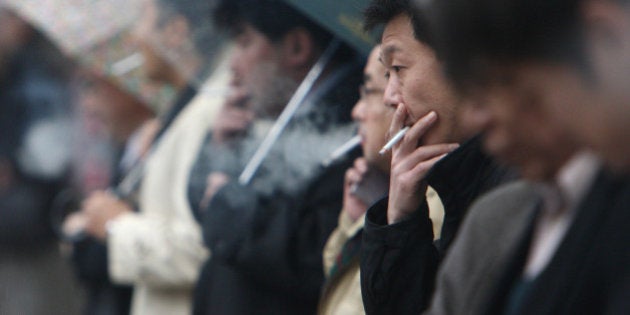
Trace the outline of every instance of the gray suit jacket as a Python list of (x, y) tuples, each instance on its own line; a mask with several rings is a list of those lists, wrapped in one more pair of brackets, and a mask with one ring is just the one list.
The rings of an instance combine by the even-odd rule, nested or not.
[(488, 193), (473, 204), (454, 242), (441, 266), (436, 282), (436, 288), (430, 309), (425, 313), (435, 315), (440, 314), (481, 314), (485, 304), (494, 292), (497, 283), (510, 259), (514, 256), (522, 240), (528, 236), (537, 209), (541, 199), (533, 185), (525, 182), (521, 181), (502, 186)]

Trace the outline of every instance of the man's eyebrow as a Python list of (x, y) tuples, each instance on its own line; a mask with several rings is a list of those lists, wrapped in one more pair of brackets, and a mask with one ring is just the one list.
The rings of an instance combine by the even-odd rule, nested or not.
[(390, 45), (382, 48), (378, 58), (379, 62), (380, 62), (385, 65), (385, 62), (387, 58), (388, 60), (387, 56), (391, 56), (394, 53), (400, 51), (400, 49), (398, 46), (394, 45)]
[(400, 49), (398, 46), (394, 45), (388, 45), (381, 49), (381, 51), (380, 56), (382, 57), (385, 55), (391, 54), (395, 52), (400, 51)]

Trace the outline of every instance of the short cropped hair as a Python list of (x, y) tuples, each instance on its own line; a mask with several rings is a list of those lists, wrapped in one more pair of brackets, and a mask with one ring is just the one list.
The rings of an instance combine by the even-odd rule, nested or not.
[(369, 5), (364, 12), (364, 29), (367, 31), (371, 31), (380, 26), (384, 26), (399, 15), (403, 14), (410, 18), (414, 32), (414, 36), (417, 40), (429, 45), (433, 43), (432, 35), (429, 31), (427, 22), (424, 16), (416, 14), (411, 0), (373, 0)]
[(587, 77), (591, 74), (584, 44), (580, 13), (580, 5), (584, 0), (434, 0), (421, 11), (429, 12), (430, 25), (436, 40), (434, 47), (439, 57), (444, 63), (446, 74), (458, 89), (462, 90), (473, 84), (484, 84), (491, 80), (487, 71), (493, 65), (506, 65), (519, 62), (538, 61), (569, 64), (576, 67)]
[(235, 36), (241, 33), (245, 24), (249, 24), (268, 38), (271, 42), (276, 42), (280, 40), (290, 31), (296, 28), (301, 27), (305, 28), (311, 35), (317, 45), (321, 48), (325, 48), (333, 37), (330, 33), (306, 16), (281, 0), (220, 0), (213, 13), (214, 20), (217, 26), (226, 31), (233, 36)]

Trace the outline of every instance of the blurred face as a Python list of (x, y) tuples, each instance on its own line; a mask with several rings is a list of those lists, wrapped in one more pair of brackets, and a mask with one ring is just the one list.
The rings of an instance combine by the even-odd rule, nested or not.
[(462, 140), (457, 124), (456, 113), (459, 101), (447, 83), (441, 71), (441, 67), (432, 49), (415, 39), (412, 26), (408, 17), (403, 14), (392, 20), (386, 25), (382, 38), (382, 47), (381, 60), (387, 71), (388, 78), (384, 98), (386, 105), (391, 107), (404, 106), (407, 110), (408, 115), (406, 125), (411, 125), (431, 111), (435, 111), (438, 116), (438, 120), (430, 130), (422, 137), (420, 145), (425, 144), (434, 144), (448, 142), (457, 142)]
[(80, 107), (88, 117), (103, 124), (112, 135), (117, 142), (123, 143), (127, 138), (139, 125), (139, 123), (150, 116), (150, 112), (146, 106), (129, 94), (125, 92), (109, 81), (94, 75), (86, 74), (82, 85), (79, 90), (78, 101)]
[(561, 72), (537, 69), (530, 64), (499, 69), (492, 73), (497, 80), (487, 86), (472, 88), (472, 100), (462, 112), (463, 123), (483, 132), (485, 150), (504, 163), (518, 167), (525, 178), (545, 181), (553, 179), (561, 166), (568, 160), (578, 147), (570, 133), (553, 114), (553, 104), (563, 103), (570, 107), (574, 100), (566, 94), (560, 85), (563, 76)]
[(387, 132), (395, 110), (391, 107), (383, 105), (383, 94), (387, 81), (385, 78), (385, 69), (379, 60), (380, 51), (380, 47), (378, 46), (373, 50), (368, 59), (364, 72), (364, 82), (360, 89), (360, 98), (354, 107), (352, 113), (353, 119), (358, 122), (359, 128), (358, 134), (360, 135), (364, 156), (369, 163), (376, 166), (383, 171), (389, 171), (391, 154), (389, 151), (387, 155), (381, 155), (377, 152), (383, 147), (387, 140)]
[(251, 105), (253, 109), (259, 116), (274, 117), (280, 113), (297, 87), (298, 83), (283, 73), (281, 65), (281, 55), (276, 47), (268, 38), (249, 25), (245, 25), (244, 30), (236, 38), (235, 49), (232, 54), (231, 67), (233, 77), (231, 86), (242, 88), (251, 95)]

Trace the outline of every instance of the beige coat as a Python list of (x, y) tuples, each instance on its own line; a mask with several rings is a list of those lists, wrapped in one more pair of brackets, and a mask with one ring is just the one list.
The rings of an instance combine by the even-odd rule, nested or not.
[(339, 215), (339, 223), (337, 227), (330, 236), (324, 249), (323, 258), (325, 273), (327, 281), (335, 281), (328, 283), (319, 305), (319, 314), (334, 315), (341, 315), (364, 314), (360, 283), (360, 279), (359, 260), (354, 261), (350, 267), (338, 275), (336, 279), (329, 279), (330, 273), (336, 259), (345, 243), (363, 228), (364, 222), (364, 215), (353, 223), (344, 210)]
[[(139, 197), (139, 212), (122, 216), (112, 221), (109, 227), (108, 245), (110, 274), (114, 282), (134, 285), (131, 315), (186, 315), (191, 312), (192, 298), (192, 290), (197, 279), (200, 267), (209, 254), (203, 245), (201, 231), (193, 216), (187, 197), (188, 176), (216, 111), (221, 105), (224, 93), (205, 93), (201, 92), (180, 114), (147, 161), (145, 177), (142, 182)], [(226, 88), (228, 80), (227, 64), (224, 60), (207, 85), (206, 89), (216, 92)]]

